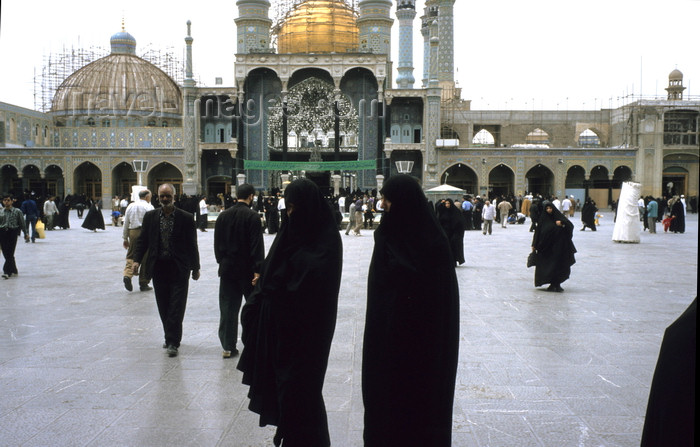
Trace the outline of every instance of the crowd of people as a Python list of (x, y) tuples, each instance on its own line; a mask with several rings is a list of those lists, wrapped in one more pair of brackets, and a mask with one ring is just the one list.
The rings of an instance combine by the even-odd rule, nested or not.
[(640, 197), (638, 203), (640, 220), (643, 225), (643, 231), (648, 231), (652, 234), (656, 233), (656, 223), (661, 222), (664, 232), (681, 233), (685, 233), (685, 218), (689, 207), (691, 212), (697, 212), (694, 205), (688, 206), (684, 195), (665, 196), (656, 198), (650, 195), (645, 197)]
[[(179, 355), (190, 280), (199, 280), (200, 268), (197, 231), (207, 231), (209, 213), (215, 213), (214, 252), (219, 268), (219, 338), (225, 359), (238, 357), (243, 383), (249, 386), (249, 409), (260, 416), (260, 425), (276, 425), (275, 446), (327, 446), (331, 444), (322, 389), (335, 328), (343, 260), (341, 219), (346, 212), (350, 220), (344, 232), (361, 235), (361, 229), (374, 229), (374, 245), (366, 288), (367, 304), (362, 356), (362, 395), (364, 406), (364, 440), (366, 446), (409, 445), (451, 446), (452, 412), (459, 345), (459, 294), (455, 266), (465, 263), (464, 232), (474, 230), (490, 235), (495, 221), (504, 229), (530, 220), (535, 288), (548, 284), (547, 291), (560, 292), (576, 261), (572, 219), (579, 210), (582, 228), (596, 231), (597, 206), (589, 197), (582, 204), (573, 197), (543, 197), (539, 195), (447, 198), (431, 204), (414, 177), (401, 174), (390, 177), (380, 191), (347, 191), (335, 198), (324, 197), (315, 183), (304, 178), (293, 181), (283, 190), (263, 195), (247, 184), (237, 185), (235, 197), (176, 196), (174, 185), (161, 184), (155, 197), (145, 188), (132, 203), (127, 196), (112, 199), (113, 225), (123, 224), (123, 245), (127, 252), (123, 277), (125, 289), (133, 291), (132, 278), (138, 275), (140, 291), (154, 290), (167, 356)], [(3, 279), (18, 274), (13, 255), (18, 235), (24, 232), (25, 242), (35, 242), (36, 222), (42, 218), (48, 229), (65, 228), (72, 198), (36, 200), (30, 193), (16, 208), (12, 195), (3, 195), (3, 209), (0, 213), (0, 243), (5, 260)], [(683, 196), (659, 200), (647, 197), (640, 200), (640, 218), (652, 234), (657, 221), (670, 217), (670, 230), (679, 234), (685, 231), (685, 202)], [(86, 199), (80, 209), (89, 208), (82, 227), (92, 230), (105, 229), (99, 202)], [(266, 257), (263, 232), (276, 236)], [(242, 351), (237, 348), (240, 311)], [(422, 361), (416, 366), (414, 353), (419, 351)], [(375, 214), (381, 213), (379, 224), (375, 226)]]

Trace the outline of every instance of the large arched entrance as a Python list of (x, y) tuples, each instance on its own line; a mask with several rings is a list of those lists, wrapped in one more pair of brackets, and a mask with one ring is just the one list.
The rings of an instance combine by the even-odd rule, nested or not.
[(2, 187), (1, 191), (11, 193), (17, 197), (21, 197), (23, 191), (22, 188), (22, 182), (18, 175), (18, 171), (15, 166), (7, 164), (3, 166), (0, 170), (0, 186)]
[(542, 164), (538, 164), (530, 169), (526, 174), (526, 188), (528, 193), (535, 194), (539, 194), (543, 197), (548, 197), (553, 194), (554, 186), (554, 174), (549, 168)]
[(629, 167), (625, 166), (619, 166), (614, 170), (612, 179), (609, 188), (610, 188), (609, 199), (617, 201), (620, 195), (621, 190), (623, 182), (632, 181), (632, 171)]
[(669, 196), (682, 194), (688, 196), (696, 195), (698, 190), (700, 177), (698, 174), (699, 170), (699, 159), (697, 155), (688, 153), (676, 153), (664, 157), (662, 179), (662, 191), (664, 195)]
[(469, 195), (476, 195), (478, 191), (478, 179), (475, 171), (465, 164), (458, 163), (458, 164), (452, 166), (445, 170), (441, 177), (440, 184), (448, 184), (465, 190)]
[(63, 171), (59, 166), (55, 165), (48, 165), (45, 170), (46, 197), (57, 196), (62, 197), (65, 193), (65, 180), (63, 176)]
[(23, 181), (24, 189), (32, 192), (36, 195), (41, 196), (45, 196), (45, 185), (44, 181), (41, 177), (41, 173), (39, 168), (34, 165), (27, 165), (22, 169), (23, 175)]
[(148, 174), (148, 179), (147, 183), (148, 187), (151, 191), (157, 191), (158, 186), (165, 183), (169, 183), (174, 186), (176, 195), (182, 194), (182, 188), (183, 178), (182, 174), (178, 168), (171, 164), (166, 162), (162, 162), (153, 167)]
[(600, 207), (607, 207), (614, 198), (612, 196), (612, 181), (610, 178), (608, 169), (604, 166), (598, 165), (591, 170), (589, 177), (589, 183), (588, 194), (596, 203)]
[(514, 173), (511, 168), (501, 163), (490, 171), (488, 185), (489, 190), (488, 194), (489, 200), (502, 195), (507, 196), (513, 195), (514, 189)]
[(231, 191), (231, 186), (234, 181), (232, 176), (234, 165), (234, 160), (228, 151), (222, 150), (205, 150), (202, 154), (202, 177), (204, 181), (203, 187), (206, 195), (210, 198), (216, 197), (220, 194), (228, 195)]
[(669, 197), (676, 195), (686, 194), (689, 173), (686, 169), (676, 166), (670, 166), (672, 167), (665, 168), (663, 172), (662, 182), (663, 188), (663, 194)]
[(574, 165), (568, 169), (565, 181), (565, 194), (568, 196), (574, 196), (574, 201), (578, 201), (580, 203), (584, 203), (587, 196), (585, 173), (585, 169), (579, 165)]
[(102, 198), (102, 174), (100, 169), (93, 163), (86, 161), (77, 167), (74, 172), (74, 190), (77, 195), (90, 199), (97, 200)]
[(120, 197), (129, 196), (131, 195), (131, 187), (137, 184), (137, 175), (134, 171), (132, 166), (126, 162), (122, 162), (113, 168), (112, 173), (112, 194)]

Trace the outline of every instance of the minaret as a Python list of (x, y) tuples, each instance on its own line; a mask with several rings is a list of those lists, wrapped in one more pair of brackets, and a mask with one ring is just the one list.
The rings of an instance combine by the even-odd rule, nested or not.
[(415, 6), (415, 0), (397, 0), (397, 8), (396, 15), (399, 21), (399, 48), (398, 75), (396, 81), (398, 87), (404, 89), (409, 88), (413, 88), (415, 81), (413, 74), (413, 21), (416, 15)]
[(423, 37), (423, 64), (422, 87), (427, 89), (428, 85), (430, 64), (430, 27), (433, 21), (437, 19), (437, 8), (434, 4), (435, 0), (428, 0), (424, 8), (424, 14), (421, 18), (421, 34)]
[(197, 172), (198, 156), (196, 124), (197, 116), (195, 112), (195, 101), (197, 98), (197, 91), (192, 73), (192, 43), (194, 40), (192, 37), (192, 23), (188, 19), (187, 24), (187, 35), (185, 38), (185, 45), (187, 45), (185, 65), (185, 80), (182, 91), (182, 126), (183, 150), (183, 156), (185, 163), (185, 177), (182, 183), (182, 191), (186, 194), (195, 194), (199, 193), (199, 185)]
[(683, 91), (686, 89), (683, 86), (683, 74), (678, 69), (674, 69), (669, 75), (669, 82), (668, 86), (665, 90), (668, 92), (667, 97), (668, 100), (683, 100)]
[(184, 85), (187, 87), (194, 87), (196, 84), (193, 77), (192, 45), (193, 41), (191, 34), (191, 21), (187, 20), (187, 35), (185, 39), (186, 47), (186, 67)]
[(391, 52), (391, 27), (394, 21), (390, 17), (390, 12), (392, 4), (391, 0), (361, 0), (358, 2), (359, 16), (357, 22), (359, 29), (359, 48), (360, 52), (368, 52), (376, 54), (385, 54), (390, 56)]
[(270, 41), (272, 20), (269, 17), (269, 9), (271, 5), (269, 0), (239, 0), (235, 3), (238, 7), (238, 18), (234, 19), (237, 30), (237, 54), (243, 54), (265, 52), (270, 52)]
[(186, 70), (183, 88), (183, 152), (185, 167), (185, 176), (182, 187), (185, 194), (194, 194), (199, 193), (197, 170), (198, 158), (197, 160), (198, 153), (196, 129), (196, 123), (197, 115), (195, 112), (196, 88), (195, 87), (196, 83), (193, 77), (192, 48), (193, 39), (191, 35), (191, 21), (187, 20), (187, 36), (185, 37), (186, 49)]
[(440, 44), (438, 62), (438, 80), (442, 88), (452, 90), (454, 87), (454, 30), (453, 26), (454, 14), (454, 4), (455, 0), (434, 0), (438, 7), (439, 39)]

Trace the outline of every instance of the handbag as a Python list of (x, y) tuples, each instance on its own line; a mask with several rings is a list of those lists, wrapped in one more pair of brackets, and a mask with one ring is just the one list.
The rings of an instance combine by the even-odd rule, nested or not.
[(41, 219), (38, 219), (35, 225), (35, 230), (40, 240), (45, 238), (45, 226)]
[(536, 266), (537, 260), (537, 253), (534, 251), (533, 251), (528, 255), (527, 262), (527, 266), (528, 268), (534, 266)]

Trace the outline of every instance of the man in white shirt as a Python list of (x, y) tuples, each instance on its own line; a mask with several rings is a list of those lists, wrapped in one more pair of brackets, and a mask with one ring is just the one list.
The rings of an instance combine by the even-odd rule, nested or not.
[[(138, 193), (139, 199), (129, 204), (124, 213), (123, 236), (123, 247), (127, 249), (126, 260), (126, 265), (123, 274), (123, 280), (126, 290), (133, 291), (132, 281), (133, 273), (133, 261), (134, 243), (140, 234), (144, 215), (149, 211), (155, 209), (151, 203), (151, 194), (149, 190), (145, 189)], [(142, 260), (139, 275), (139, 284), (141, 292), (151, 290), (149, 284), (150, 278), (146, 277), (143, 266), (147, 263)]]
[(203, 196), (199, 202), (199, 219), (198, 226), (201, 232), (205, 232), (208, 225), (208, 207), (205, 196)]
[(565, 198), (561, 203), (561, 209), (563, 215), (569, 218), (572, 205), (572, 204), (568, 196), (565, 196)]
[(345, 198), (344, 196), (340, 196), (338, 199), (338, 201), (339, 211), (344, 214), (345, 212)]
[(561, 202), (556, 195), (552, 201), (552, 203), (556, 208), (557, 210), (561, 211)]
[(44, 203), (43, 207), (44, 221), (46, 230), (54, 230), (54, 225), (53, 223), (55, 214), (58, 214), (58, 210), (56, 206), (54, 200), (53, 202), (54, 197), (49, 197)]

